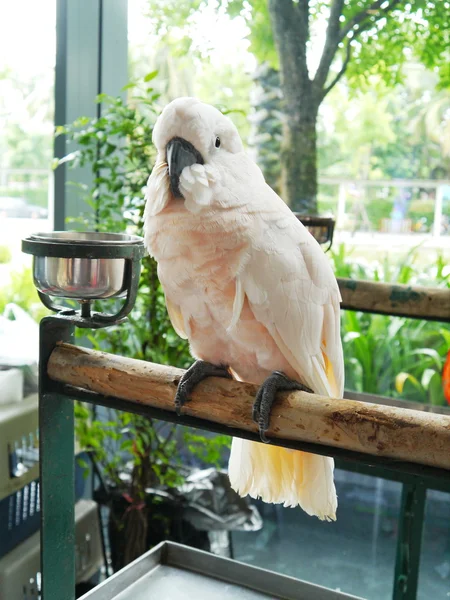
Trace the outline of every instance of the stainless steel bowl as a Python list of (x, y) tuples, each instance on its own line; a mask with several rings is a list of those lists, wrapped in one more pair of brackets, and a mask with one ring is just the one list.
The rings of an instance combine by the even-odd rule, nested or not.
[(62, 231), (57, 231), (55, 232), (35, 233), (30, 235), (28, 239), (38, 241), (57, 243), (64, 243), (74, 245), (132, 245), (143, 242), (140, 237), (133, 235), (117, 233), (84, 232)]
[(33, 277), (36, 288), (43, 293), (51, 296), (83, 300), (91, 300), (121, 296), (126, 293), (125, 280), (125, 259), (105, 259), (42, 257), (34, 256)]
[(88, 247), (93, 248), (92, 257), (84, 257), (34, 256), (33, 276), (35, 285), (40, 292), (51, 296), (81, 300), (89, 300), (102, 299), (122, 296), (126, 294), (126, 260), (122, 258), (95, 258), (95, 248), (133, 245), (143, 241), (136, 236), (122, 234), (87, 232), (65, 232), (38, 233), (30, 236), (29, 240), (45, 243), (49, 247), (57, 245), (71, 246), (72, 254), (76, 255), (78, 250)]

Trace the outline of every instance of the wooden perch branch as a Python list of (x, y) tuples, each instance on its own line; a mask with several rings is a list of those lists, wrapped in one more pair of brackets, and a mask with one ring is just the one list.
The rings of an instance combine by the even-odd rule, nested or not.
[(427, 319), (445, 322), (450, 322), (450, 289), (390, 284), (376, 282), (339, 278), (338, 281), (342, 297), (342, 308), (359, 311)]
[[(339, 400), (301, 392), (282, 393), (273, 409), (269, 437), (315, 443), (372, 455), (387, 457), (450, 470), (450, 417), (394, 407), (390, 407), (349, 400)], [(113, 355), (61, 343), (52, 353), (48, 363), (48, 376), (53, 380), (109, 396), (174, 412), (174, 397), (177, 385), (183, 370)], [(191, 401), (183, 409), (187, 415), (247, 431), (257, 432), (251, 416), (256, 386), (227, 379), (211, 378), (199, 384)]]

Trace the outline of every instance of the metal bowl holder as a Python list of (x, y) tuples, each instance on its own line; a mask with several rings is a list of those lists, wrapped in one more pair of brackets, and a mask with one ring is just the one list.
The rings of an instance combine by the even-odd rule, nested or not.
[(114, 314), (108, 314), (91, 311), (93, 299), (74, 299), (82, 304), (80, 310), (68, 308), (54, 303), (50, 296), (38, 290), (38, 294), (41, 301), (48, 309), (57, 313), (58, 317), (70, 320), (76, 327), (98, 329), (123, 322), (132, 309), (136, 300), (141, 267), (141, 261), (145, 251), (142, 241), (131, 244), (118, 244), (113, 242), (73, 244), (29, 239), (24, 239), (22, 243), (22, 251), (33, 256), (46, 257), (92, 259), (125, 259), (124, 287), (126, 291), (125, 300), (119, 311)]
[[(324, 251), (328, 252), (331, 248), (333, 240), (335, 225), (335, 219), (332, 217), (324, 217), (304, 215), (304, 214), (298, 212), (294, 212), (294, 215), (301, 221), (304, 226), (308, 228), (319, 244), (328, 244)], [(325, 239), (320, 239), (321, 230), (325, 230)]]

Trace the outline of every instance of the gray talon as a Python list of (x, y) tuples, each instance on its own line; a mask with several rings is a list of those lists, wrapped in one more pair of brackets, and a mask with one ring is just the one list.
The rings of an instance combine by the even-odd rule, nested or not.
[(270, 441), (265, 434), (269, 427), (270, 423), (270, 415), (273, 404), (279, 391), (291, 391), (295, 390), (313, 393), (311, 389), (304, 385), (287, 377), (284, 373), (275, 370), (263, 383), (257, 393), (253, 407), (252, 418), (259, 428), (260, 440), (265, 443), (269, 443)]
[(175, 409), (178, 416), (181, 416), (181, 410), (184, 404), (190, 400), (193, 391), (197, 384), (209, 377), (217, 377), (232, 378), (227, 368), (222, 365), (215, 365), (198, 359), (183, 375), (179, 382), (175, 398)]

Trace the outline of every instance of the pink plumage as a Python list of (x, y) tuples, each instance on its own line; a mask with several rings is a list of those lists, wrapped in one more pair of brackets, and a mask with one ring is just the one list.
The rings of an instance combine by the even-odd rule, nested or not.
[[(260, 384), (276, 369), (324, 396), (342, 397), (344, 369), (340, 333), (339, 290), (331, 268), (319, 245), (265, 181), (259, 168), (245, 153), (237, 131), (230, 120), (212, 107), (192, 98), (180, 98), (169, 104), (159, 118), (154, 131), (154, 142), (158, 151), (157, 162), (149, 179), (146, 193), (145, 240), (150, 253), (158, 262), (158, 272), (172, 323), (180, 336), (188, 338), (193, 356), (217, 365), (226, 364), (237, 379)], [(335, 518), (337, 502), (333, 478), (333, 459), (234, 438), (229, 466), (231, 484), (239, 493), (290, 506), (300, 505), (309, 514), (328, 520)], [(181, 173), (179, 185), (183, 198), (177, 198), (171, 192), (166, 153), (167, 144), (174, 138), (186, 140), (201, 154), (205, 163), (186, 166)]]

